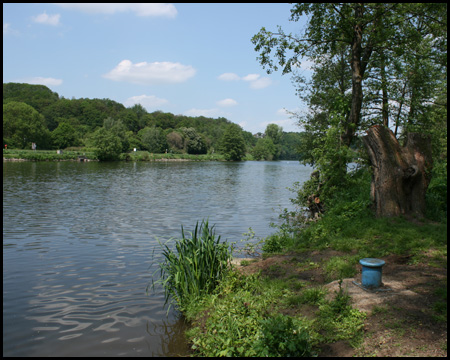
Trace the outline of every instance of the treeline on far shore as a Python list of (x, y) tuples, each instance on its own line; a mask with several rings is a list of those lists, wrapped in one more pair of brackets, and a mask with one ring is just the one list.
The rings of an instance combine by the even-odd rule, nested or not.
[(163, 154), (166, 158), (193, 155), (207, 155), (211, 158), (230, 160), (301, 160), (300, 148), (303, 133), (285, 132), (277, 124), (268, 124), (265, 133), (252, 134), (225, 118), (194, 117), (157, 111), (149, 113), (139, 104), (127, 108), (123, 105), (110, 99), (68, 99), (61, 97), (44, 85), (37, 85), (14, 83), (5, 83), (3, 87), (3, 140), (4, 158), (11, 158), (10, 150), (23, 150), (38, 149), (33, 153), (21, 155), (36, 160), (52, 154), (41, 153), (40, 150), (68, 150), (61, 154), (52, 153), (61, 158), (80, 155), (70, 153), (74, 148), (85, 153), (92, 152), (91, 157), (106, 160), (132, 159), (140, 156), (145, 160), (153, 154)]

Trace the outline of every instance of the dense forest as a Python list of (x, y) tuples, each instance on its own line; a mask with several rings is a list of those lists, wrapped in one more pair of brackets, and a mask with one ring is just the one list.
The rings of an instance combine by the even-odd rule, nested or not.
[(47, 86), (13, 83), (5, 83), (3, 87), (3, 148), (6, 144), (9, 149), (30, 149), (32, 143), (36, 143), (39, 149), (63, 149), (71, 147), (83, 147), (92, 148), (101, 147), (101, 143), (108, 143), (108, 152), (113, 158), (116, 153), (130, 152), (135, 148), (155, 153), (186, 153), (191, 154), (226, 153), (229, 160), (239, 160), (249, 153), (257, 160), (274, 160), (281, 159), (298, 160), (300, 156), (298, 151), (302, 134), (291, 132), (283, 132), (281, 127), (274, 124), (268, 125), (265, 133), (252, 134), (225, 118), (192, 117), (157, 111), (150, 113), (139, 104), (127, 108), (123, 105), (110, 99), (67, 99), (52, 91)]

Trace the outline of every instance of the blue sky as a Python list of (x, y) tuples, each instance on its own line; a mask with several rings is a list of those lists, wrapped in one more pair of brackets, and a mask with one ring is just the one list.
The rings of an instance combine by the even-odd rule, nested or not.
[[(274, 32), (279, 24), (287, 32), (299, 32), (304, 26), (304, 22), (289, 22), (291, 5), (283, 3), (172, 4), (16, 4), (3, 4), (3, 82), (42, 83), (65, 98), (110, 98), (128, 107), (140, 102), (149, 112), (157, 110), (192, 116), (224, 117), (253, 133), (263, 132), (268, 123), (277, 123), (286, 131), (297, 131), (301, 130), (285, 111), (304, 111), (304, 105), (296, 95), (290, 76), (275, 72), (269, 75), (259, 64), (251, 39), (263, 26)], [(301, 70), (306, 76), (310, 70), (306, 67)]]

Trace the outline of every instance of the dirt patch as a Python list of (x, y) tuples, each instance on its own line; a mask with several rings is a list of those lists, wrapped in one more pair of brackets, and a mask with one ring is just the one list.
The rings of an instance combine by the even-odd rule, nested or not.
[[(442, 356), (447, 357), (447, 322), (436, 318), (435, 305), (443, 302), (442, 296), (438, 295), (437, 290), (446, 288), (447, 275), (446, 264), (441, 267), (433, 266), (425, 259), (423, 263), (411, 265), (411, 257), (392, 255), (383, 258), (387, 264), (383, 267), (381, 292), (367, 292), (352, 282), (361, 283), (361, 271), (353, 278), (343, 279), (341, 286), (347, 291), (352, 300), (352, 306), (367, 313), (364, 329), (365, 336), (362, 344), (354, 349), (345, 340), (325, 345), (318, 356)], [(309, 286), (323, 285), (328, 291), (328, 297), (332, 298), (339, 289), (339, 281), (325, 282), (326, 277), (322, 266), (328, 258), (347, 254), (332, 250), (326, 250), (273, 256), (253, 262), (248, 258), (246, 266), (240, 266), (241, 259), (235, 261), (239, 270), (245, 274), (260, 272), (264, 276), (275, 278), (297, 279)], [(304, 309), (285, 309), (289, 315), (304, 314)]]

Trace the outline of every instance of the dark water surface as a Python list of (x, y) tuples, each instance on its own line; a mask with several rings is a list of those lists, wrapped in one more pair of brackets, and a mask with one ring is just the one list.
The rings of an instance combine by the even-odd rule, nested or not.
[[(239, 241), (250, 226), (260, 238), (271, 234), (270, 222), (277, 222), (280, 208), (293, 208), (288, 199), (294, 195), (287, 189), (297, 181), (304, 182), (313, 170), (296, 162), (185, 162), (151, 163), (3, 162), (3, 356), (172, 356), (187, 354), (187, 348), (183, 337), (185, 326), (174, 310), (166, 316), (162, 289), (158, 288), (155, 293), (147, 294), (146, 289), (157, 266), (151, 257), (158, 238), (162, 240), (181, 236), (181, 224), (188, 231), (192, 231), (196, 222), (208, 217), (210, 224), (216, 224), (216, 234), (229, 241)], [(156, 261), (162, 257), (156, 252)]]

